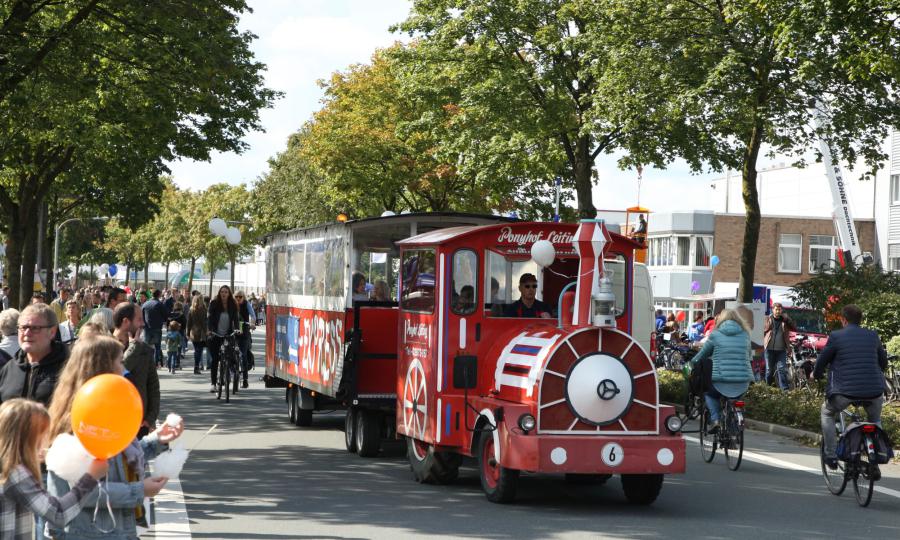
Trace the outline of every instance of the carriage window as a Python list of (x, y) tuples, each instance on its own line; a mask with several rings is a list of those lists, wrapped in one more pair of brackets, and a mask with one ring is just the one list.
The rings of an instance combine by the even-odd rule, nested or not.
[(325, 246), (322, 240), (311, 242), (306, 246), (305, 285), (305, 295), (320, 296), (324, 294), (325, 269), (325, 263), (324, 254)]
[(401, 307), (405, 310), (429, 313), (433, 313), (435, 292), (435, 252), (433, 248), (404, 251), (401, 267), (402, 275)]
[(472, 314), (475, 310), (477, 294), (477, 271), (478, 263), (476, 253), (470, 250), (460, 250), (453, 255), (453, 266), (451, 300), (451, 308), (454, 313), (460, 315)]
[(615, 313), (617, 318), (625, 312), (628, 300), (626, 293), (626, 275), (627, 263), (624, 257), (620, 254), (608, 254), (604, 262), (606, 271), (612, 274), (613, 291), (616, 299)]
[(277, 293), (289, 293), (288, 272), (288, 254), (285, 247), (279, 247), (274, 250), (273, 275), (273, 281), (272, 288)]
[(491, 316), (502, 316), (505, 304), (510, 304), (519, 299), (519, 278), (526, 273), (530, 273), (536, 276), (538, 281), (537, 299), (543, 300), (542, 274), (540, 269), (533, 260), (517, 261), (509, 260), (505, 256), (489, 250), (486, 253), (485, 292), (485, 309), (490, 310)]
[(289, 265), (287, 289), (285, 292), (298, 295), (303, 295), (304, 274), (305, 245), (300, 245), (290, 246), (288, 267)]
[(344, 279), (345, 275), (344, 256), (344, 249), (342, 241), (339, 237), (325, 241), (325, 252), (327, 284), (326, 296), (344, 296)]

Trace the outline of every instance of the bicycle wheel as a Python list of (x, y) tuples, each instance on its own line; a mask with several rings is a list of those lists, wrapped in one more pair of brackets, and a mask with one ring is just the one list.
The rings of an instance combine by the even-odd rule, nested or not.
[(727, 466), (731, 471), (735, 471), (739, 468), (741, 463), (744, 444), (744, 432), (743, 425), (740, 423), (732, 405), (729, 403), (726, 407), (726, 413), (724, 429), (726, 430), (726, 439), (723, 445)]
[(231, 367), (227, 355), (220, 366), (221, 371), (223, 372), (224, 378), (223, 384), (225, 393), (225, 399), (226, 403), (230, 403), (231, 377)]
[(874, 489), (875, 477), (873, 473), (877, 465), (871, 462), (868, 452), (866, 442), (864, 438), (859, 451), (859, 459), (853, 466), (854, 470), (852, 476), (852, 481), (857, 502), (860, 506), (864, 507), (868, 506), (871, 501)]
[(221, 399), (224, 383), (224, 361), (225, 355), (221, 352), (218, 368), (217, 378), (216, 376), (217, 382), (216, 389), (217, 399)]
[(700, 417), (700, 445), (701, 455), (705, 462), (709, 463), (713, 461), (717, 446), (717, 437), (716, 433), (708, 433), (707, 429), (710, 423), (709, 412), (705, 404), (702, 407)]
[(846, 487), (848, 479), (846, 472), (846, 464), (842, 461), (838, 461), (837, 469), (831, 470), (825, 463), (824, 442), (820, 442), (820, 459), (821, 467), (827, 488), (833, 495), (841, 495)]

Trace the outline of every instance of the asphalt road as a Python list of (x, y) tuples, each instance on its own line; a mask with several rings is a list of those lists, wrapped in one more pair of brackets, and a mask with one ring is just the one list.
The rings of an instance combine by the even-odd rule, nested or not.
[[(312, 428), (297, 428), (289, 423), (283, 389), (265, 389), (259, 379), (262, 374), (262, 333), (255, 333), (257, 363), (249, 389), (243, 390), (227, 405), (210, 394), (208, 373), (192, 375), (190, 366), (173, 376), (162, 371), (162, 413), (179, 412), (188, 424), (183, 440), (191, 447), (213, 423), (220, 426), (194, 450), (179, 479), (188, 515), (162, 511), (161, 521), (182, 519), (184, 527), (154, 534), (158, 538), (286, 539), (459, 538), (535, 539), (540, 538), (656, 538), (815, 539), (839, 537), (846, 539), (900, 538), (900, 465), (884, 467), (884, 478), (877, 485), (888, 492), (876, 492), (869, 508), (858, 508), (850, 487), (841, 498), (828, 493), (818, 473), (818, 450), (802, 447), (789, 439), (748, 431), (745, 458), (739, 472), (728, 472), (721, 452), (711, 465), (701, 461), (699, 447), (688, 439), (688, 473), (666, 478), (661, 495), (651, 507), (627, 505), (617, 477), (602, 486), (572, 486), (558, 476), (532, 475), (522, 477), (517, 501), (511, 505), (494, 505), (484, 499), (475, 468), (468, 463), (455, 484), (443, 487), (415, 484), (400, 444), (369, 460), (345, 452), (343, 440), (343, 416), (339, 413), (317, 415)], [(177, 497), (177, 482), (168, 495)]]

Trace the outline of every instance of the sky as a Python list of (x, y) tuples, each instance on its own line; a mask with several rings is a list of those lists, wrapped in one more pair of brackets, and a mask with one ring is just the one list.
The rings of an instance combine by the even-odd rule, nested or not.
[[(319, 108), (322, 93), (316, 82), (355, 63), (367, 63), (377, 48), (389, 46), (404, 36), (389, 32), (389, 26), (404, 20), (411, 6), (411, 0), (249, 0), (253, 14), (244, 14), (240, 27), (259, 36), (251, 46), (256, 58), (268, 66), (265, 77), (267, 86), (285, 93), (272, 108), (261, 111), (261, 123), (266, 131), (248, 134), (245, 139), (250, 148), (242, 154), (222, 153), (213, 155), (209, 163), (185, 160), (169, 163), (176, 183), (182, 188), (203, 189), (215, 183), (251, 184), (268, 170), (267, 160), (286, 148), (287, 137), (298, 129)], [(685, 164), (676, 162), (665, 170), (644, 169), (639, 198), (636, 170), (621, 171), (616, 164), (617, 155), (599, 157), (596, 163), (599, 181), (594, 190), (594, 204), (599, 209), (622, 209), (639, 203), (655, 212), (712, 208), (713, 194), (710, 184), (716, 174), (691, 175)]]

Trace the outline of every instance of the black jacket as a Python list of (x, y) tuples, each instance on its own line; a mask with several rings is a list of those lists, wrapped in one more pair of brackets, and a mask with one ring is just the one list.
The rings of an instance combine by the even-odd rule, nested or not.
[[(218, 324), (220, 316), (223, 310), (223, 306), (218, 302), (211, 302), (208, 310), (207, 321), (207, 328), (210, 333), (218, 333)], [(229, 309), (228, 313), (230, 321), (229, 327), (235, 330), (240, 329), (240, 319), (236, 304), (235, 306), (228, 305)], [(213, 338), (216, 336), (211, 336), (209, 337)]]
[(873, 331), (854, 325), (847, 326), (830, 334), (826, 345), (818, 356), (814, 370), (814, 377), (819, 378), (828, 371), (827, 396), (838, 395), (861, 399), (878, 397), (883, 394), (885, 381), (883, 373), (887, 366), (887, 355), (877, 334)]
[[(32, 369), (24, 351), (20, 350), (12, 360), (6, 363), (0, 371), (0, 403), (18, 397), (23, 397), (40, 402), (48, 406), (62, 369), (68, 357), (68, 348), (60, 342), (53, 341), (51, 345), (51, 350), (45, 358)], [(26, 379), (28, 383), (26, 389)]]
[(166, 322), (168, 312), (165, 308), (162, 302), (156, 299), (152, 299), (142, 304), (142, 310), (145, 326), (152, 330), (158, 331), (162, 329)]

